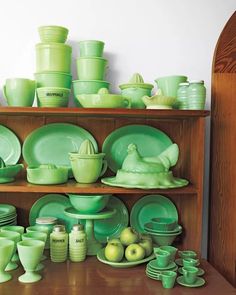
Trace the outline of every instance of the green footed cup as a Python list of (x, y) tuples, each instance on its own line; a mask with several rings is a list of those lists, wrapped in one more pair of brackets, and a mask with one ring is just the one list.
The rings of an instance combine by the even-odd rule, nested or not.
[(0, 240), (10, 240), (14, 242), (14, 247), (11, 259), (9, 263), (7, 265), (5, 270), (8, 271), (14, 270), (14, 269), (18, 268), (18, 264), (12, 260), (13, 257), (16, 252), (16, 245), (21, 239), (21, 235), (19, 233), (11, 231), (6, 231), (4, 232), (0, 232)]
[(22, 241), (17, 243), (17, 247), (21, 263), (26, 273), (22, 275), (17, 279), (21, 282), (26, 283), (32, 283), (41, 280), (42, 276), (39, 274), (35, 272), (36, 268), (40, 261), (41, 257), (42, 256), (45, 244), (43, 241), (35, 240), (24, 240)]
[(21, 78), (15, 78), (11, 79), (7, 79), (4, 86), (3, 87), (3, 94), (9, 106), (26, 107), (30, 107), (32, 106), (34, 101), (36, 84), (34, 80), (27, 79)]
[(41, 225), (33, 225), (35, 226), (30, 226), (26, 228), (26, 232), (28, 233), (29, 232), (42, 232), (47, 234), (47, 238), (46, 242), (45, 249), (49, 249), (50, 245), (49, 239), (50, 233), (49, 228), (46, 227)]
[(2, 283), (8, 281), (12, 278), (11, 274), (10, 274), (5, 271), (6, 267), (10, 261), (13, 254), (14, 248), (14, 242), (10, 240), (2, 239), (0, 239), (0, 283)]

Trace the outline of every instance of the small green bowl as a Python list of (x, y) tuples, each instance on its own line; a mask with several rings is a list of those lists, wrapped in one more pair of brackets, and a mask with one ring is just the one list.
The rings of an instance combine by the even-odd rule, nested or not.
[(81, 213), (86, 213), (84, 214), (90, 213), (88, 214), (100, 212), (103, 208), (104, 209), (109, 200), (110, 196), (111, 195), (82, 195), (68, 194), (70, 201), (73, 207)]
[(154, 243), (155, 243), (159, 246), (167, 246), (171, 245), (174, 241), (176, 237), (182, 233), (182, 231), (179, 231), (179, 232), (172, 234), (159, 234), (148, 232), (148, 234), (150, 234), (152, 238)]
[(11, 165), (0, 168), (0, 183), (7, 183), (12, 182), (14, 181), (17, 174), (23, 169), (24, 165), (22, 164), (17, 164), (15, 165)]
[(96, 40), (84, 40), (79, 42), (80, 56), (81, 57), (102, 57), (103, 55), (104, 46), (104, 42)]
[(58, 26), (42, 26), (38, 28), (38, 31), (40, 36), (41, 42), (49, 43), (53, 42), (60, 43), (65, 43), (66, 40), (68, 35), (68, 29), (64, 27)]
[(38, 167), (29, 167), (25, 170), (27, 170), (27, 181), (34, 184), (41, 184), (45, 185), (56, 184), (66, 183), (68, 180), (68, 168), (63, 166), (56, 166), (56, 168), (51, 170), (50, 165), (42, 165)]
[(155, 230), (163, 231), (167, 231), (174, 230), (177, 226), (177, 220), (172, 218), (156, 217), (158, 218), (152, 218), (151, 220), (152, 224), (152, 228)]

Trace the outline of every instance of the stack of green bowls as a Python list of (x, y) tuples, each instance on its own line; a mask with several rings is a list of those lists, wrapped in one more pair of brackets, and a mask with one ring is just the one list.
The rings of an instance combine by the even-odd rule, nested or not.
[(37, 83), (37, 94), (38, 106), (45, 107), (65, 107), (68, 105), (71, 86), (72, 79), (71, 70), (71, 59), (72, 49), (69, 45), (65, 44), (68, 34), (68, 29), (60, 26), (43, 26), (38, 29), (40, 37), (42, 43), (36, 44), (36, 68), (35, 79)]
[(76, 98), (77, 95), (84, 94), (96, 94), (100, 88), (109, 88), (110, 83), (104, 80), (105, 73), (107, 66), (107, 61), (104, 57), (103, 59), (104, 42), (96, 40), (87, 40), (79, 42), (80, 53), (80, 57), (76, 60), (77, 66), (77, 70), (78, 80), (73, 81), (73, 87), (75, 103), (75, 106), (82, 107)]

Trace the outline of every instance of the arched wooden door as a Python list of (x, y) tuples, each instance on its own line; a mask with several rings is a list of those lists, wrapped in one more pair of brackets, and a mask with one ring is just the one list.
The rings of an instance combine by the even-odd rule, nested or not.
[(209, 241), (209, 251), (208, 255), (210, 263), (236, 287), (236, 11), (227, 23), (220, 36), (215, 51), (212, 72), (212, 99), (211, 122), (211, 173), (210, 196), (210, 218)]

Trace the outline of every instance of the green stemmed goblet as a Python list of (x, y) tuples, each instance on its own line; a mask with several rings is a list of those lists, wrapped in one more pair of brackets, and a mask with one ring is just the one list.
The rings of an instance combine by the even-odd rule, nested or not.
[[(7, 225), (2, 227), (1, 226), (1, 230), (2, 232), (9, 231), (18, 232), (21, 236), (24, 232), (24, 228), (23, 226), (15, 225), (17, 226), (11, 225)], [(13, 256), (12, 261), (15, 262), (19, 261), (19, 258), (17, 253), (16, 252)]]
[[(39, 240), (44, 242), (45, 244), (47, 239), (47, 234), (42, 232), (29, 232), (22, 235), (22, 240)], [(45, 266), (41, 263), (39, 263), (36, 269), (36, 271), (42, 270), (44, 267)], [(45, 256), (43, 254), (40, 260), (41, 261), (45, 260)]]
[(25, 273), (18, 278), (19, 281), (25, 283), (32, 283), (41, 280), (42, 276), (39, 274), (35, 272), (38, 264), (39, 264), (41, 256), (42, 256), (45, 245), (46, 244), (42, 241), (28, 239), (30, 240), (24, 240), (17, 243), (17, 247), (21, 263), (25, 271)]
[[(11, 258), (12, 260), (12, 258), (16, 252), (16, 244), (21, 240), (21, 236), (20, 234), (16, 232), (7, 231), (5, 232), (0, 232), (0, 237), (1, 241), (3, 239), (12, 240), (14, 243), (14, 248), (13, 253)], [(4, 270), (8, 271), (16, 269), (18, 266), (19, 265), (15, 262), (14, 262), (11, 260), (7, 265), (6, 269)]]
[(5, 271), (6, 267), (10, 261), (13, 254), (14, 248), (15, 246), (13, 241), (5, 239), (0, 239), (0, 283), (2, 283), (8, 281), (12, 278), (11, 274), (10, 274)]

